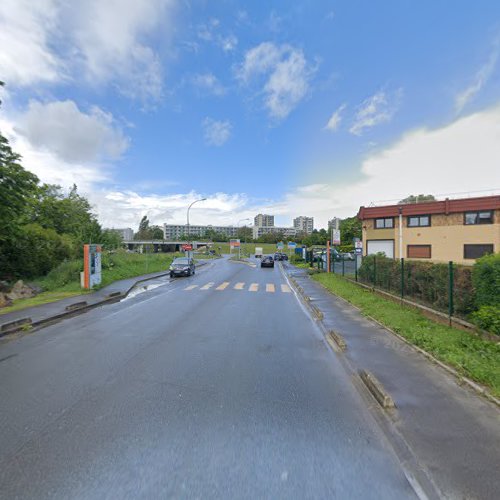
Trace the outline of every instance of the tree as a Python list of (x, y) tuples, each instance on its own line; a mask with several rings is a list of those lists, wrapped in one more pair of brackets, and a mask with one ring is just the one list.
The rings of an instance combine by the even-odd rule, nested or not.
[(425, 194), (420, 194), (418, 195), (411, 195), (398, 202), (398, 204), (406, 204), (419, 203), (429, 201), (434, 201), (437, 199), (431, 194), (423, 195)]
[(343, 219), (340, 223), (341, 239), (341, 245), (349, 245), (353, 244), (353, 239), (357, 238), (361, 239), (362, 235), (362, 225), (361, 220), (356, 217), (358, 216), (354, 216)]
[(164, 233), (161, 227), (157, 225), (154, 225), (150, 227), (151, 239), (158, 240), (163, 240), (164, 238)]
[(134, 240), (145, 240), (152, 239), (152, 232), (149, 225), (149, 220), (147, 216), (148, 215), (144, 215), (141, 220), (139, 224), (139, 227), (137, 232), (134, 236)]
[(111, 229), (105, 229), (101, 234), (100, 241), (103, 246), (105, 250), (113, 250), (121, 247), (123, 240), (122, 236), (118, 231)]

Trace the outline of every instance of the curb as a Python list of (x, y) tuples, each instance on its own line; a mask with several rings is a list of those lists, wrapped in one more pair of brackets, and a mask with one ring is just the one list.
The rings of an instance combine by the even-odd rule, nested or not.
[(346, 299), (338, 295), (334, 294), (321, 283), (317, 283), (321, 286), (329, 293), (333, 296), (341, 300), (360, 312), (364, 317), (378, 325), (389, 332), (410, 347), (427, 358), (430, 361), (439, 366), (458, 380), (458, 385), (466, 385), (475, 392), (488, 400), (500, 408), (500, 400), (491, 394), (488, 389), (468, 378), (462, 375), (453, 368), (434, 357), (434, 356), (421, 348), (413, 344), (404, 337), (371, 316), (364, 314), (360, 308)]
[(0, 338), (24, 329), (28, 325), (32, 328), (44, 326), (48, 325), (68, 317), (75, 316), (86, 312), (100, 306), (117, 302), (126, 297), (138, 284), (155, 279), (169, 275), (169, 271), (152, 277), (138, 280), (123, 293), (118, 291), (109, 293), (104, 300), (89, 304), (85, 301), (69, 304), (64, 311), (55, 315), (33, 322), (30, 317), (24, 318), (0, 325)]
[(380, 382), (371, 372), (364, 370), (360, 370), (359, 375), (361, 379), (370, 392), (375, 398), (380, 405), (385, 409), (395, 408), (395, 404), (391, 396), (389, 395)]

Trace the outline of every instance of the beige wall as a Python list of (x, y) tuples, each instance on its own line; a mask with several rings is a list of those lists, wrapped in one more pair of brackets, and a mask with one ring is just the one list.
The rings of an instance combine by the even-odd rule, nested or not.
[[(446, 215), (432, 215), (430, 227), (422, 227), (410, 228), (406, 226), (407, 218), (403, 217), (403, 255), (406, 259), (406, 251), (407, 245), (431, 245), (431, 259), (419, 259), (417, 260), (446, 262), (451, 260), (458, 263), (473, 264), (474, 259), (463, 259), (464, 244), (494, 244), (494, 252), (500, 252), (500, 211), (494, 211), (494, 224), (464, 225), (463, 220), (463, 213)], [(366, 255), (366, 240), (394, 240), (395, 257), (400, 259), (399, 244), (399, 218), (395, 216), (394, 221), (395, 229), (374, 229), (373, 219), (363, 220), (363, 254)]]

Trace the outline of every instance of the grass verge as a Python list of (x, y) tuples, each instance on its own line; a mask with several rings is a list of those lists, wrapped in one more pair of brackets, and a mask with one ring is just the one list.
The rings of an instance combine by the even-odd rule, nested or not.
[(500, 344), (477, 337), (467, 332), (440, 324), (426, 317), (420, 312), (388, 300), (343, 279), (337, 275), (329, 274), (317, 274), (312, 277), (330, 291), (360, 308), (363, 314), (372, 317), (420, 348), (430, 353), (436, 358), (456, 369), (459, 373), (488, 387), (496, 397), (500, 397)]
[[(80, 289), (80, 273), (83, 269), (83, 263), (82, 258), (64, 262), (55, 268), (46, 276), (33, 282), (44, 290), (35, 297), (15, 300), (12, 305), (0, 309), (0, 315), (38, 305), (54, 302), (66, 298), (92, 292)], [(114, 253), (104, 253), (102, 257), (102, 282), (98, 289), (108, 285), (116, 281), (161, 271), (167, 271), (170, 264), (174, 258), (183, 254), (168, 254), (162, 253), (150, 254), (127, 253), (122, 251)]]

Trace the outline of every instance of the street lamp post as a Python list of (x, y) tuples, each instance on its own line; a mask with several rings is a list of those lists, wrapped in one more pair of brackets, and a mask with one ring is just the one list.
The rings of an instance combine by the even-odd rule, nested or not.
[[(239, 231), (239, 225), (241, 221), (244, 221), (251, 220), (251, 218), (242, 218), (244, 219), (240, 219), (237, 223), (237, 227)], [(246, 240), (246, 237), (245, 234), (243, 239)], [(240, 258), (241, 256), (241, 250), (240, 252)], [(245, 241), (244, 242), (245, 244)]]
[(198, 202), (205, 201), (206, 199), (207, 198), (204, 198), (193, 201), (188, 207), (187, 212), (187, 228), (188, 244), (190, 241), (190, 231), (189, 212), (190, 210), (193, 205)]

